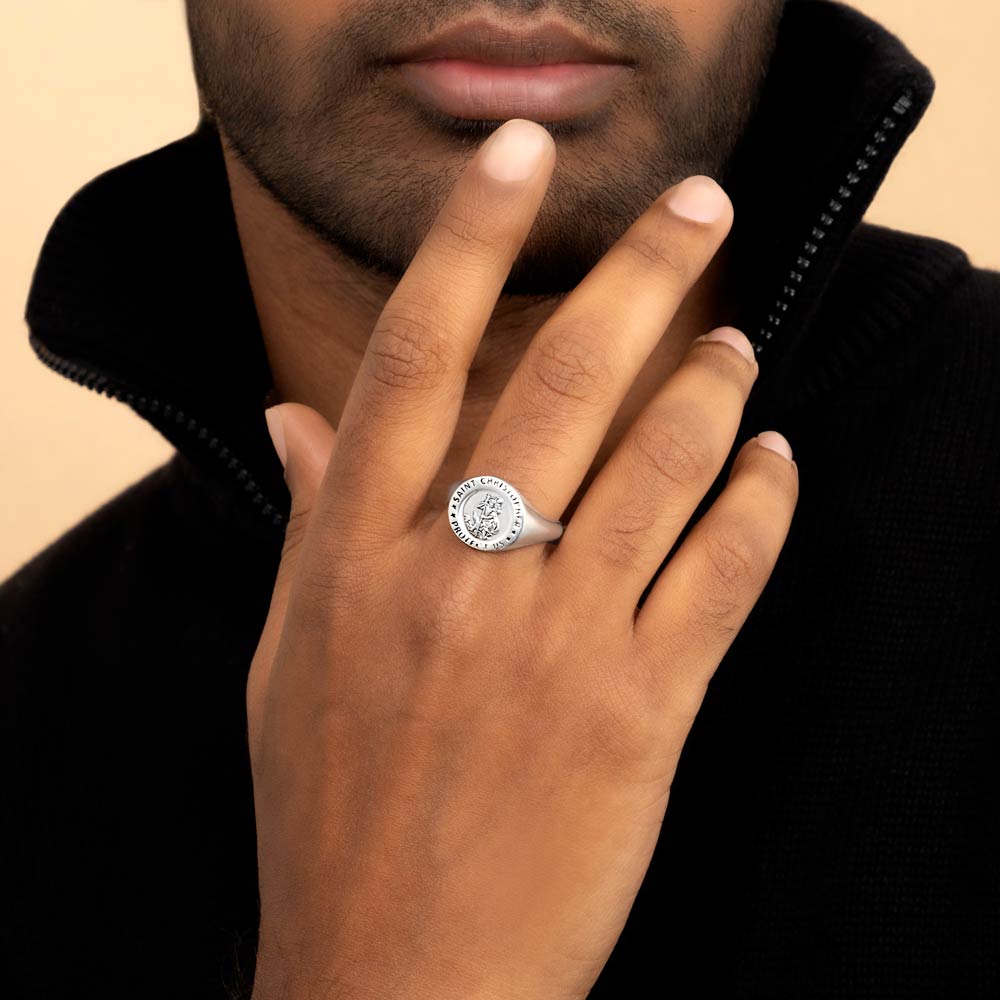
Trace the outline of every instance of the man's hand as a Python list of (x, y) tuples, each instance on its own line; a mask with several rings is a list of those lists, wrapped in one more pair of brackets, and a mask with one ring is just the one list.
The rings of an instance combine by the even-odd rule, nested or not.
[[(443, 509), (427, 509), (426, 495), (447, 452), (462, 402), (466, 373), (513, 261), (532, 225), (555, 165), (555, 147), (544, 128), (516, 119), (493, 134), (465, 171), (377, 322), (336, 434), (315, 411), (291, 402), (278, 408), (293, 509), (268, 620), (253, 662), (247, 692), (257, 825), (262, 919), (255, 998), (397, 998), (577, 998), (588, 994), (623, 927), (656, 843), (678, 757), (711, 676), (757, 599), (785, 541), (798, 491), (795, 465), (754, 438), (741, 448), (725, 489), (669, 561), (638, 613), (638, 600), (726, 461), (758, 367), (730, 327), (698, 340), (620, 442), (585, 493), (559, 543), (484, 554), (458, 541)], [(695, 177), (658, 197), (538, 331), (492, 413), (464, 473), (509, 479), (542, 514), (558, 519), (583, 482), (619, 404), (687, 293), (718, 249), (732, 224), (732, 206), (713, 181)]]

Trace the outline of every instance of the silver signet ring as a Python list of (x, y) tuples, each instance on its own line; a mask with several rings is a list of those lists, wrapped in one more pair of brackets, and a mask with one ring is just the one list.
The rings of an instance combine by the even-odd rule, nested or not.
[(531, 507), (516, 488), (497, 476), (483, 475), (452, 484), (448, 508), (449, 522), (455, 535), (468, 546), (483, 551), (492, 552), (558, 540), (565, 527), (560, 521), (544, 517)]

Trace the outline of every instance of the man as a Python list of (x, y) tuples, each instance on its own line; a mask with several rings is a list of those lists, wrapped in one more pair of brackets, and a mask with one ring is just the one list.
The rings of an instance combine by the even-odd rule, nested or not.
[[(547, 497), (563, 448), (506, 457), (542, 515), (574, 528), (573, 519), (650, 400), (682, 367), (698, 336), (727, 323), (747, 333), (760, 368), (736, 430), (734, 452), (759, 431), (775, 427), (793, 443), (802, 485), (787, 541), (760, 597), (715, 672), (676, 769), (663, 828), (630, 914), (590, 996), (994, 996), (1000, 984), (1000, 813), (996, 788), (1000, 412), (995, 391), (1000, 279), (945, 242), (861, 222), (863, 212), (933, 94), (932, 77), (898, 40), (859, 12), (827, 0), (734, 0), (689, 8), (656, 0), (522, 4), (188, 1), (203, 117), (195, 134), (101, 177), (71, 200), (48, 236), (27, 306), (33, 347), (61, 374), (127, 402), (178, 447), (172, 460), (123, 492), (21, 568), (0, 590), (14, 848), (9, 854), (7, 990), (18, 996), (249, 996), (260, 922), (254, 794), (247, 740), (247, 675), (276, 636), (272, 600), (292, 503), (281, 465), (323, 464), (365, 428), (344, 416), (374, 328), (432, 224), (470, 253), (439, 301), (454, 309), (471, 297), (477, 250), (491, 250), (475, 212), (437, 215), (475, 151), (506, 117), (541, 120), (554, 141), (552, 178), (467, 373), (453, 440), (427, 496), (443, 512), (534, 338), (652, 201), (690, 175), (716, 176), (732, 203), (731, 229), (645, 359), (576, 493)], [(548, 389), (570, 398), (593, 360), (563, 341)], [(517, 553), (476, 554), (454, 541), (447, 558), (503, 573)], [(590, 44), (584, 48), (523, 33), (549, 15)], [(665, 282), (687, 256), (631, 240)], [(444, 51), (443, 30), (477, 15), (489, 23), (462, 36), (474, 48)], [(394, 381), (428, 370), (396, 350)], [(476, 607), (495, 618), (510, 595), (501, 587)], [(691, 522), (726, 494), (718, 477)], [(418, 903), (401, 890), (385, 907), (406, 913)], [(487, 678), (504, 665), (485, 655), (473, 666)], [(397, 940), (378, 937), (368, 945), (392, 959)], [(504, 431), (543, 428), (511, 414)], [(371, 446), (392, 452), (373, 417)], [(383, 493), (386, 510), (409, 497)]]

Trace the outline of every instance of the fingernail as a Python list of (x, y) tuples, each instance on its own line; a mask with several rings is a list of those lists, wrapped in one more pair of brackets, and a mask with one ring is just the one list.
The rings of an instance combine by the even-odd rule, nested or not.
[(784, 436), (774, 430), (762, 432), (757, 436), (757, 440), (760, 445), (781, 455), (786, 459), (792, 461), (792, 450), (790, 444)]
[(552, 140), (545, 128), (526, 119), (512, 119), (496, 130), (482, 147), (481, 167), (485, 173), (502, 182), (512, 182), (525, 180), (533, 174), (540, 164), (547, 150), (552, 144)]
[(739, 330), (730, 326), (724, 326), (715, 329), (702, 337), (703, 340), (724, 342), (737, 350), (750, 362), (756, 362), (755, 351), (747, 337)]
[(286, 444), (282, 418), (277, 404), (265, 409), (264, 413), (268, 429), (274, 448), (283, 467), (286, 463)]
[(723, 216), (729, 205), (729, 197), (716, 181), (707, 175), (692, 175), (676, 186), (667, 198), (668, 207), (677, 215), (700, 223), (713, 223)]

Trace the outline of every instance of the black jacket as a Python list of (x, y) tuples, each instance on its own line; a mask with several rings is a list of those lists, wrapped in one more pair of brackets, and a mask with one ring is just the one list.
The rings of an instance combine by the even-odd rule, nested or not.
[[(998, 737), (1000, 650), (1000, 272), (975, 267), (956, 245), (860, 221), (880, 182), (933, 95), (933, 78), (896, 38), (864, 15), (828, 0), (790, 0), (762, 100), (724, 182), (735, 203), (734, 247), (741, 284), (742, 327), (758, 345), (761, 367), (736, 444), (771, 426), (789, 436), (800, 468), (801, 496), (790, 535), (770, 582), (718, 671), (683, 754), (654, 862), (593, 997), (995, 997), (1000, 996), (1000, 795)], [(4, 909), (10, 920), (0, 984), (7, 997), (224, 997), (249, 993), (257, 917), (254, 814), (245, 735), (244, 680), (267, 610), (289, 499), (261, 412), (271, 380), (235, 229), (217, 135), (204, 125), (190, 136), (100, 176), (68, 202), (45, 243), (27, 305), (32, 344), (42, 361), (72, 380), (125, 401), (177, 446), (175, 455), (39, 553), (0, 588), (5, 815), (14, 843), (4, 854)]]

